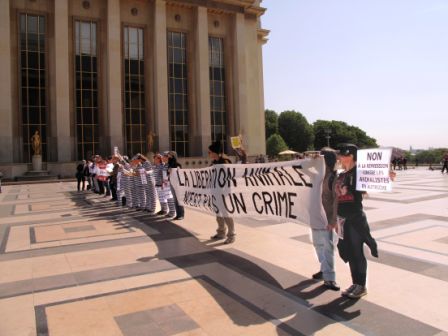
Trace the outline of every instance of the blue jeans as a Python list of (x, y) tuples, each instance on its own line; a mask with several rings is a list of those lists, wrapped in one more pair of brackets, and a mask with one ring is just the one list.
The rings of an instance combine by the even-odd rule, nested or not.
[(323, 274), (323, 279), (326, 281), (335, 281), (334, 260), (334, 244), (333, 237), (334, 233), (333, 231), (312, 229), (312, 237), (313, 243), (320, 265), (320, 270)]

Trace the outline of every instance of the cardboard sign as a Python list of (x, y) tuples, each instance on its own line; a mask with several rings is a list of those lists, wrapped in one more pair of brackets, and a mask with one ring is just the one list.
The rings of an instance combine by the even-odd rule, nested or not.
[(232, 137), (230, 138), (231, 142), (231, 145), (233, 149), (241, 148), (242, 146), (241, 137), (239, 136), (235, 136), (237, 137)]
[(392, 190), (392, 184), (389, 176), (390, 168), (390, 162), (392, 150), (390, 149), (381, 149), (377, 148), (375, 149), (365, 149), (357, 151), (357, 173), (356, 190), (370, 192), (383, 192)]

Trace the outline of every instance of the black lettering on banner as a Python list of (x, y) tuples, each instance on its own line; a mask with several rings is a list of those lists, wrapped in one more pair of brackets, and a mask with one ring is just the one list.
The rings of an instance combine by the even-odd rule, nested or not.
[(259, 193), (255, 192), (254, 192), (252, 196), (252, 198), (254, 206), (255, 209), (258, 214), (262, 214), (264, 210), (263, 206), (261, 206), (261, 209), (258, 208), (256, 198), (257, 198), (260, 202), (262, 198)]
[(212, 202), (213, 212), (214, 210), (215, 214), (218, 214), (219, 213), (219, 209), (217, 205), (216, 204), (216, 198), (213, 194), (212, 196)]
[(374, 152), (372, 153), (367, 153), (367, 160), (372, 161), (381, 160), (382, 158), (382, 152)]
[(289, 192), (266, 192), (258, 193), (256, 192), (252, 194), (252, 199), (255, 210), (258, 214), (262, 214), (285, 217), (287, 218), (296, 219), (297, 217), (293, 212), (295, 203), (293, 198), (297, 197), (297, 193)]
[(265, 207), (266, 212), (264, 213), (268, 214), (268, 208), (269, 206), (270, 214), (275, 214), (275, 211), (274, 213), (271, 205), (272, 201), (272, 195), (268, 192), (262, 192), (263, 199)]
[(176, 175), (178, 179), (178, 182), (180, 186), (185, 186), (185, 183), (182, 183), (182, 181), (180, 177), (179, 170), (176, 170)]
[(197, 171), (193, 172), (195, 173), (196, 180), (195, 183), (196, 181), (195, 185), (192, 185), (196, 188), (201, 188), (200, 173)]
[(218, 173), (218, 184), (220, 188), (222, 188), (226, 185), (226, 181), (225, 170), (224, 168), (219, 168)]
[[(223, 203), (227, 211), (231, 214), (235, 213), (236, 212), (239, 214), (243, 213), (241, 212), (247, 213), (245, 202), (242, 193), (237, 194), (233, 193), (231, 193), (227, 195), (228, 196), (222, 195), (222, 197)], [(229, 200), (229, 207), (226, 199), (227, 197)]]
[(183, 174), (184, 174), (185, 186), (188, 187), (190, 186), (190, 182), (189, 181), (187, 172), (184, 171)]
[[(286, 193), (280, 194), (282, 193), (277, 193), (279, 205), (279, 215), (282, 216), (282, 204), (285, 203), (287, 204), (288, 199)], [(285, 216), (288, 217), (288, 212), (289, 208), (287, 207), (285, 207)]]
[[(303, 167), (301, 166), (293, 165), (292, 167), (304, 184), (305, 185), (304, 186), (312, 188), (313, 186), (314, 185), (310, 182), (307, 182), (304, 177), (305, 175), (299, 170)], [(304, 185), (303, 184), (299, 184), (302, 185)]]
[(258, 185), (266, 186), (270, 186), (274, 185), (270, 177), (269, 176), (270, 172), (270, 168), (249, 168), (245, 168), (244, 175), (243, 173), (243, 177), (245, 180), (245, 186), (249, 186), (249, 184), (252, 186), (260, 186)]
[(294, 186), (299, 186), (304, 185), (299, 181), (294, 180), (293, 176), (289, 173), (285, 167), (281, 167), (281, 168), (284, 172), (287, 176), (288, 175), (292, 182)]
[(292, 214), (292, 211), (294, 203), (291, 199), (293, 197), (297, 197), (297, 195), (296, 193), (288, 192), (288, 201), (289, 205), (288, 210), (289, 215), (288, 216), (289, 218), (296, 219), (297, 217), (297, 216)]
[[(277, 174), (279, 177), (281, 181), (282, 185), (287, 185), (287, 184), (291, 185), (292, 183), (287, 179), (286, 175), (281, 172), (281, 170), (279, 170), (279, 167), (275, 167), (274, 170)], [(284, 182), (285, 178), (287, 183)]]

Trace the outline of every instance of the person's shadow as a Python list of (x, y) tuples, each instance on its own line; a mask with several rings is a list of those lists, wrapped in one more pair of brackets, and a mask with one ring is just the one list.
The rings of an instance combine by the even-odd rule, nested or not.
[[(196, 236), (184, 228), (169, 220), (159, 217), (152, 216), (144, 212), (117, 206), (115, 202), (105, 202), (94, 203), (74, 192), (74, 199), (77, 203), (83, 216), (95, 219), (121, 220), (119, 225), (136, 226), (135, 221), (139, 222), (138, 229), (142, 230), (157, 246), (158, 250), (157, 255), (150, 255), (137, 259), (138, 262), (146, 263), (158, 259), (162, 259), (187, 272), (193, 277), (197, 278), (197, 273), (189, 271), (196, 266), (217, 263), (267, 287), (273, 288), (280, 296), (282, 292), (289, 298), (296, 297), (298, 303), (328, 317), (328, 324), (350, 320), (360, 315), (360, 311), (352, 312), (344, 311), (357, 302), (340, 297), (330, 302), (315, 307), (308, 301), (323, 294), (327, 289), (321, 285), (308, 291), (307, 288), (313, 285), (316, 281), (304, 278), (285, 269), (281, 269), (282, 272), (304, 279), (296, 285), (285, 289), (274, 276), (255, 262), (227, 251), (213, 248), (223, 244), (221, 241), (217, 242), (213, 240), (200, 241)], [(276, 320), (293, 315), (292, 320), (277, 325), (278, 333), (282, 335), (287, 334), (302, 334), (290, 326), (295, 319), (304, 319), (294, 311), (284, 309), (273, 316), (222, 285), (217, 283), (209, 278), (205, 287), (235, 325), (244, 326), (263, 324), (270, 320)], [(194, 238), (188, 240), (189, 250), (200, 252), (182, 255), (173, 255), (173, 245), (167, 242), (183, 238)], [(243, 305), (255, 314), (240, 314), (234, 305), (229, 304), (229, 296), (235, 302)], [(307, 333), (312, 334), (326, 326), (321, 324), (315, 326), (311, 324), (305, 327)], [(124, 224), (122, 219), (124, 214), (134, 221)], [(278, 267), (270, 264), (270, 269)], [(261, 260), (259, 264), (264, 264)]]

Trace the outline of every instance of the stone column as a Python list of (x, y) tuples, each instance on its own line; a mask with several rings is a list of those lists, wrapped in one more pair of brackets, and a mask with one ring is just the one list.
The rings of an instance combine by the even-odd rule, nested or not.
[(208, 156), (208, 146), (211, 141), (211, 126), (210, 103), (209, 68), (208, 45), (208, 29), (207, 8), (198, 6), (196, 14), (195, 48), (195, 68), (196, 100), (197, 112), (195, 120), (196, 129), (195, 140), (195, 154), (201, 156)]
[(108, 0), (107, 7), (107, 57), (106, 61), (107, 67), (107, 81), (106, 85), (107, 93), (107, 109), (106, 142), (107, 142), (106, 153), (111, 154), (114, 146), (118, 146), (120, 151), (124, 151), (122, 104), (121, 55), (121, 33), (120, 10), (120, 0)]
[[(244, 14), (240, 13), (235, 14), (234, 29), (234, 37), (233, 35), (234, 42), (233, 65), (234, 101), (234, 128), (233, 133), (236, 134), (242, 133), (243, 137), (247, 136), (245, 127), (249, 122), (247, 118), (248, 113), (247, 88), (246, 39), (245, 22)], [(242, 139), (246, 142), (248, 139)]]
[(154, 85), (155, 132), (158, 145), (158, 150), (166, 150), (170, 149), (169, 134), (168, 92), (167, 65), (167, 38), (166, 15), (166, 5), (165, 0), (155, 0), (154, 3)]
[(55, 77), (55, 103), (56, 129), (57, 153), (57, 161), (64, 162), (72, 161), (72, 150), (70, 132), (71, 127), (70, 116), (70, 112), (69, 95), (70, 91), (69, 84), (69, 43), (70, 39), (68, 29), (68, 0), (58, 0), (54, 2), (54, 27), (55, 35), (54, 42), (55, 54), (54, 63), (56, 76)]
[(0, 162), (5, 163), (13, 163), (13, 124), (12, 101), (12, 88), (11, 83), (12, 79), (11, 60), (10, 13), (9, 0), (0, 0), (0, 71), (1, 73), (0, 88)]

